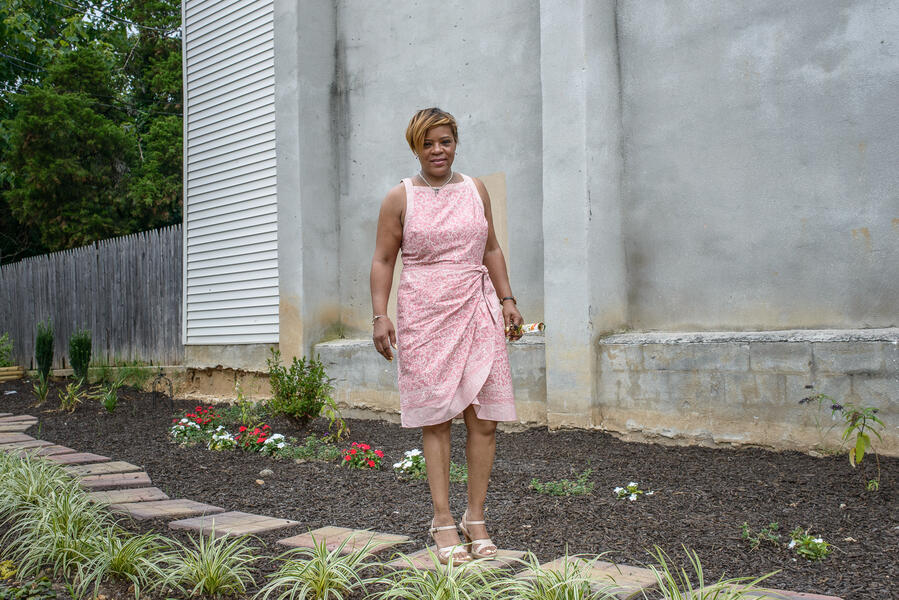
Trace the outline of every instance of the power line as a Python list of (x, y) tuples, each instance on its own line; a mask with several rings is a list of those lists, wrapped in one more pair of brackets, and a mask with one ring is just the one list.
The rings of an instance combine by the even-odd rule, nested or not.
[(120, 17), (115, 16), (104, 11), (95, 6), (87, 7), (81, 6), (76, 3), (75, 7), (53, 0), (47, 0), (56, 5), (87, 15), (91, 11), (95, 11), (111, 19), (134, 26), (138, 28), (143, 29), (160, 32), (167, 34), (180, 30), (180, 26), (172, 29), (166, 29), (143, 25)]
[[(44, 67), (23, 59), (0, 52), (0, 56), (28, 65), (35, 67), (40, 70), (44, 70)], [(34, 72), (40, 72), (32, 69), (28, 69)]]

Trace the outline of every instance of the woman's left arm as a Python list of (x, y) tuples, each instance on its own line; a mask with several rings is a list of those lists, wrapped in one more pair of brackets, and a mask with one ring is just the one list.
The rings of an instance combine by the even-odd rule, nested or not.
[[(492, 282), (499, 298), (509, 298), (513, 296), (509, 280), (505, 259), (496, 237), (493, 223), (490, 199), (485, 185), (477, 178), (473, 178), (484, 205), (484, 212), (488, 227), (488, 236), (483, 259), (483, 263), (487, 268)], [(510, 331), (510, 325), (522, 325), (523, 319), (517, 308), (515, 300), (507, 299), (501, 302), (504, 324), (511, 340), (518, 340), (522, 334)]]

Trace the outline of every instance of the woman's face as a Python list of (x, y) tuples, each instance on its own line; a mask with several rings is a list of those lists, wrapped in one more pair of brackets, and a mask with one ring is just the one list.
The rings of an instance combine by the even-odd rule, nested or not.
[(431, 128), (427, 131), (424, 141), (422, 150), (418, 156), (421, 167), (422, 173), (434, 183), (439, 179), (448, 177), (453, 164), (456, 147), (456, 142), (453, 137), (451, 127), (446, 125)]

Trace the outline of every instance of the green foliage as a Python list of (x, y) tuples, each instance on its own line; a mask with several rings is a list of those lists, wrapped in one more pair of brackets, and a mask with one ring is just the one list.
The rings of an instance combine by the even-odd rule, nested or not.
[(466, 483), (468, 480), (468, 468), (467, 464), (458, 464), (452, 461), (450, 462), (449, 477), (451, 483)]
[(49, 382), (48, 378), (39, 372), (37, 381), (33, 382), (33, 390), (38, 400), (37, 404), (40, 405), (46, 402), (49, 391)]
[[(746, 600), (759, 597), (759, 584), (776, 573), (776, 571), (756, 578), (745, 577), (721, 578), (713, 583), (706, 583), (700, 559), (695, 551), (684, 548), (693, 571), (692, 577), (683, 567), (679, 569), (672, 565), (670, 557), (656, 545), (651, 553), (657, 564), (649, 566), (655, 577), (658, 588), (661, 592), (660, 596), (669, 600)], [(694, 587), (693, 581), (698, 582)]]
[(256, 560), (255, 548), (250, 545), (246, 537), (230, 538), (226, 536), (216, 538), (213, 531), (207, 536), (191, 537), (188, 545), (177, 543), (175, 551), (167, 556), (168, 565), (165, 570), (162, 582), (163, 587), (178, 589), (189, 596), (205, 595), (210, 596), (233, 595), (246, 593), (247, 585), (255, 583), (250, 565)]
[(98, 400), (108, 413), (113, 413), (116, 409), (119, 401), (118, 392), (123, 384), (123, 379), (119, 379), (110, 383), (99, 386), (99, 390), (88, 397)]
[(91, 356), (91, 333), (86, 330), (73, 332), (69, 340), (69, 361), (73, 369), (75, 378), (86, 381), (88, 374), (88, 368)]
[(25, 583), (14, 585), (9, 585), (0, 583), (0, 600), (56, 600), (57, 594), (53, 588), (53, 583), (48, 577), (42, 577), (41, 578)]
[(790, 532), (791, 541), (788, 545), (788, 548), (794, 550), (801, 556), (809, 560), (822, 560), (828, 556), (832, 551), (831, 545), (822, 538), (810, 535), (807, 530), (802, 530), (799, 526)]
[(778, 522), (772, 522), (761, 528), (757, 534), (749, 527), (748, 523), (744, 522), (741, 527), (741, 538), (748, 541), (752, 550), (758, 549), (764, 543), (769, 543), (775, 546), (780, 546), (780, 534), (776, 533), (779, 527)]
[(843, 405), (835, 404), (832, 409), (834, 414), (841, 413), (845, 422), (845, 428), (841, 438), (845, 441), (849, 441), (854, 435), (854, 441), (851, 445), (849, 452), (849, 462), (854, 467), (861, 463), (866, 453), (871, 446), (871, 435), (876, 436), (878, 440), (883, 441), (877, 428), (883, 429), (884, 424), (876, 415), (878, 411), (876, 408), (848, 403)]
[(13, 355), (13, 345), (8, 333), (4, 333), (0, 338), (0, 367), (8, 367), (13, 366), (12, 353)]
[(504, 596), (503, 591), (509, 581), (495, 568), (485, 567), (482, 561), (474, 561), (457, 565), (451, 562), (447, 565), (441, 565), (436, 555), (429, 550), (429, 556), (434, 565), (433, 569), (418, 568), (408, 556), (400, 555), (400, 559), (405, 562), (406, 566), (390, 574), (369, 581), (384, 586), (383, 590), (368, 596), (374, 600), (419, 600), (424, 598), (436, 600), (490, 600), (514, 596)]
[(341, 456), (340, 450), (337, 446), (323, 438), (320, 438), (313, 434), (306, 436), (301, 446), (296, 443), (299, 441), (294, 438), (289, 438), (285, 447), (273, 451), (271, 455), (277, 458), (301, 460), (334, 461)]
[(588, 468), (578, 475), (576, 480), (563, 479), (558, 481), (549, 481), (542, 484), (538, 479), (533, 478), (530, 484), (530, 488), (538, 493), (555, 496), (573, 496), (591, 494), (595, 486), (589, 479), (593, 470)]
[(35, 347), (35, 357), (38, 368), (38, 372), (42, 375), (44, 379), (48, 378), (52, 367), (54, 352), (54, 333), (52, 323), (48, 320), (45, 322), (38, 322), (37, 329)]
[(284, 563), (270, 576), (268, 581), (260, 590), (256, 598), (266, 600), (277, 593), (276, 600), (344, 600), (356, 590), (364, 589), (364, 581), (360, 575), (361, 571), (370, 566), (366, 561), (371, 541), (363, 547), (343, 554), (349, 538), (345, 540), (337, 547), (329, 551), (325, 539), (317, 540), (313, 539), (313, 549), (300, 548), (289, 550), (277, 558)]
[(331, 418), (331, 424), (339, 427), (334, 437), (339, 438), (346, 427), (330, 395), (333, 387), (321, 361), (315, 358), (307, 359), (305, 356), (301, 359), (294, 357), (291, 366), (287, 368), (281, 365), (280, 351), (272, 348), (270, 357), (267, 361), (273, 397), (268, 401), (268, 407), (272, 414), (283, 415), (301, 425), (319, 416), (326, 405), (333, 411), (337, 412), (337, 416)]
[(168, 540), (156, 534), (148, 533), (137, 535), (131, 534), (113, 525), (108, 525), (100, 534), (92, 538), (89, 555), (79, 568), (79, 596), (84, 594), (93, 585), (92, 597), (97, 597), (101, 583), (109, 578), (115, 578), (129, 582), (134, 588), (135, 599), (139, 598), (142, 591), (153, 588), (164, 579), (164, 569), (170, 544)]
[(523, 562), (526, 568), (522, 577), (510, 579), (504, 589), (504, 597), (522, 600), (612, 600), (617, 598), (612, 583), (594, 590), (591, 586), (590, 574), (593, 566), (602, 556), (597, 556), (589, 559), (568, 555), (567, 551), (559, 569), (548, 569), (541, 565), (534, 555), (530, 554)]
[(82, 403), (83, 399), (83, 393), (82, 388), (84, 381), (79, 379), (79, 380), (70, 382), (66, 387), (64, 391), (59, 393), (60, 405), (59, 411), (63, 411), (74, 412), (78, 405)]

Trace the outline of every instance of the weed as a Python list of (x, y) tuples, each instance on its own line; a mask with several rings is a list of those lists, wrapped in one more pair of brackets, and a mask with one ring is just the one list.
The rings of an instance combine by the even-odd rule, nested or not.
[(538, 493), (556, 496), (569, 496), (584, 495), (592, 493), (595, 484), (588, 480), (593, 470), (588, 468), (578, 475), (576, 480), (563, 479), (558, 481), (550, 481), (542, 483), (534, 477), (531, 481), (530, 488)]
[(777, 522), (772, 522), (759, 530), (758, 534), (754, 533), (745, 521), (741, 527), (741, 538), (748, 541), (752, 550), (759, 548), (764, 543), (766, 542), (779, 547), (781, 535), (777, 533), (779, 526)]

